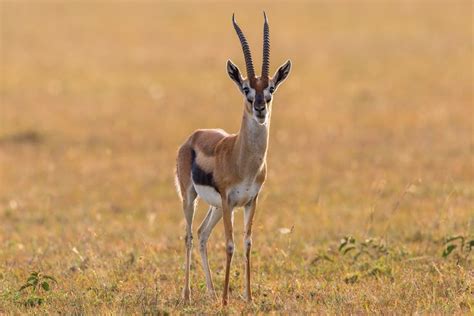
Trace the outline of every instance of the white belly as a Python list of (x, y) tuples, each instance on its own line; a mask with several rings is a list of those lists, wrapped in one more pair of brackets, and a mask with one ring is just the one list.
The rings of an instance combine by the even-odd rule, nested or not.
[(204, 201), (210, 205), (217, 207), (222, 207), (222, 202), (220, 194), (212, 187), (210, 186), (200, 185), (194, 184), (194, 187), (199, 197), (203, 199)]
[[(253, 199), (257, 195), (262, 185), (254, 182), (249, 184), (247, 183), (241, 183), (231, 188), (228, 194), (229, 202), (236, 207), (240, 207), (245, 205)], [(210, 205), (221, 208), (222, 206), (222, 202), (220, 194), (211, 186), (201, 185), (194, 184), (194, 187), (199, 197), (203, 200)]]

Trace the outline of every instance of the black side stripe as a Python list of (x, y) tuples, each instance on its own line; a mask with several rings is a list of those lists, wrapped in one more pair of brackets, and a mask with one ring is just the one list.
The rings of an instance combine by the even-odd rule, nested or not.
[(212, 172), (208, 173), (201, 169), (197, 163), (196, 162), (196, 153), (193, 149), (192, 152), (192, 179), (195, 184), (209, 186), (213, 188), (218, 192), (220, 192), (219, 191), (214, 181), (213, 174)]

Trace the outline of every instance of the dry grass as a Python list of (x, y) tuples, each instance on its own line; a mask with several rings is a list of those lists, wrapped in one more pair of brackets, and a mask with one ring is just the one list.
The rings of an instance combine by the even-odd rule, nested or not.
[[(472, 255), (456, 251), (442, 259), (443, 239), (453, 234), (474, 235), (473, 135), (472, 2), (464, 1), (376, 2), (337, 2), (260, 4), (123, 2), (119, 3), (1, 1), (0, 222), (0, 313), (127, 313), (302, 312), (341, 313), (470, 313), (474, 312)], [(239, 95), (224, 71), (228, 57), (243, 66), (240, 48), (229, 19), (235, 10), (259, 61), (263, 7), (269, 12), (272, 34), (272, 70), (289, 56), (295, 64), (291, 76), (275, 97), (269, 158), (269, 175), (256, 218), (253, 261), (254, 304), (247, 305), (241, 297), (243, 261), (239, 242), (232, 270), (231, 305), (225, 310), (205, 296), (204, 276), (195, 251), (192, 275), (193, 304), (184, 307), (179, 299), (183, 278), (184, 222), (172, 180), (176, 147), (197, 127), (222, 127), (232, 132), (238, 129), (242, 107)], [(42, 306), (24, 307), (29, 293), (17, 291), (34, 269), (53, 276), (59, 281), (45, 294)], [(383, 247), (356, 260), (338, 251), (339, 240), (349, 234), (359, 241), (374, 237)], [(219, 293), (222, 287), (224, 256), (222, 224), (210, 239), (210, 259)], [(236, 236), (242, 236), (242, 219), (236, 216)], [(196, 222), (202, 219), (206, 205), (200, 204)], [(294, 227), (290, 234), (279, 233), (281, 227)]]

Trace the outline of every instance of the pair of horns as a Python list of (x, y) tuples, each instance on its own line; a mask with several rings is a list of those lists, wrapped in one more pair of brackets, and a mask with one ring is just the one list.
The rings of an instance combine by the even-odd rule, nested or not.
[[(245, 36), (240, 28), (236, 22), (234, 13), (232, 19), (233, 25), (241, 43), (246, 65), (248, 79), (256, 78), (252, 58), (250, 48), (247, 40)], [(268, 21), (265, 12), (263, 12), (264, 16), (263, 49), (262, 69), (261, 78), (269, 78), (270, 54), (270, 38)]]

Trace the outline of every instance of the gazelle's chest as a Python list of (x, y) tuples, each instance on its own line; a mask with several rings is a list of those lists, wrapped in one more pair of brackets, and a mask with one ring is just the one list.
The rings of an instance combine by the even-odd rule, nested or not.
[(257, 195), (261, 188), (262, 183), (258, 183), (254, 180), (255, 181), (244, 181), (232, 187), (229, 191), (228, 196), (229, 202), (233, 205), (237, 206), (237, 207), (246, 205), (250, 201)]

